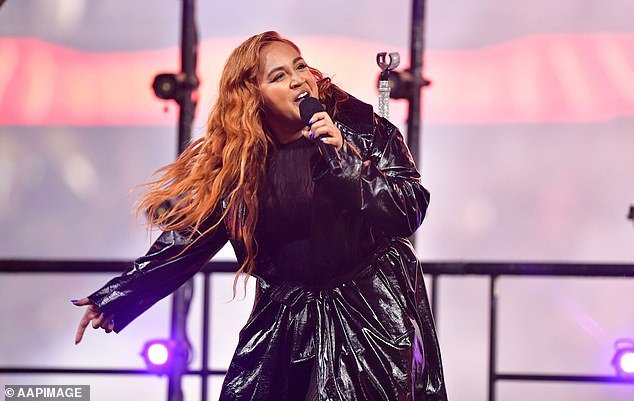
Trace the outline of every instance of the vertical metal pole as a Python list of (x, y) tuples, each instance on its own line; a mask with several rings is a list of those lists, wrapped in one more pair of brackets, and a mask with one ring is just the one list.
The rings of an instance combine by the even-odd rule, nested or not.
[(177, 353), (173, 357), (172, 371), (168, 378), (168, 401), (182, 401), (183, 399), (181, 380), (187, 368), (186, 326), (187, 312), (187, 308), (185, 296), (185, 291), (191, 291), (193, 286), (191, 279), (174, 293), (172, 300), (172, 311), (170, 337), (177, 345)]
[(497, 275), (491, 275), (489, 298), (490, 315), (489, 318), (489, 350), (488, 399), (490, 401), (495, 401), (496, 397), (495, 390), (495, 386), (497, 377), (496, 368), (496, 353), (497, 331)]
[(206, 272), (204, 274), (203, 303), (202, 330), (202, 354), (201, 352), (202, 362), (201, 391), (201, 401), (207, 401), (208, 395), (208, 376), (209, 367), (208, 369), (209, 357), (209, 342), (210, 344), (209, 333), (210, 309), (209, 305), (210, 297), (210, 274)]
[(409, 106), (407, 129), (407, 143), (414, 159), (417, 163), (421, 163), (421, 159), (419, 153), (419, 145), (420, 141), (419, 137), (420, 127), (421, 96), (423, 63), (424, 41), (424, 26), (425, 10), (426, 4), (425, 0), (413, 0), (411, 22), (410, 53), (411, 65), (409, 70), (413, 77), (413, 82), (408, 100)]
[(194, 16), (195, 13), (194, 0), (183, 0), (182, 17), (181, 52), (181, 71), (185, 78), (185, 89), (177, 100), (180, 106), (178, 138), (179, 144), (179, 155), (186, 148), (191, 138), (191, 131), (196, 105), (193, 95), (198, 85), (198, 80), (196, 74), (197, 50), (197, 34)]
[[(185, 80), (184, 88), (176, 99), (180, 107), (178, 131), (178, 155), (186, 148), (191, 138), (191, 128), (193, 121), (196, 104), (192, 96), (198, 85), (198, 81), (196, 75), (197, 37), (194, 16), (194, 0), (183, 0), (182, 7), (181, 40), (181, 72)], [(193, 279), (191, 279), (175, 292), (172, 299), (171, 333), (170, 338), (177, 343), (179, 352), (174, 361), (173, 370), (168, 379), (168, 401), (183, 401), (183, 396), (181, 382), (187, 368), (186, 325), (188, 307), (185, 293), (193, 291)]]
[[(408, 97), (408, 105), (407, 136), (406, 141), (413, 158), (419, 170), (421, 170), (422, 160), (419, 150), (420, 137), (421, 93), (422, 84), (423, 80), (422, 75), (423, 66), (425, 9), (426, 4), (425, 0), (413, 0), (412, 5), (411, 25), (410, 48), (410, 64), (409, 72), (412, 74), (413, 80)], [(416, 232), (410, 236), (411, 243), (416, 244)]]

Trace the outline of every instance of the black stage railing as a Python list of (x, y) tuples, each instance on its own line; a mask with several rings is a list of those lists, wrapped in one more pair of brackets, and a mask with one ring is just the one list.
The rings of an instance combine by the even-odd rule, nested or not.
[[(438, 278), (445, 275), (462, 276), (469, 275), (486, 276), (490, 277), (489, 294), (489, 339), (488, 400), (492, 401), (496, 399), (495, 384), (500, 381), (583, 382), (614, 384), (634, 384), (634, 378), (621, 377), (614, 375), (574, 375), (530, 373), (514, 374), (498, 372), (496, 365), (497, 355), (497, 308), (498, 304), (497, 285), (498, 279), (502, 276), (592, 277), (605, 277), (634, 278), (634, 264), (584, 264), (562, 263), (491, 263), (487, 262), (469, 263), (442, 262), (444, 263), (423, 263), (425, 273), (431, 277), (431, 302), (433, 313), (437, 315), (438, 299)], [(95, 273), (102, 272), (121, 273), (130, 267), (131, 261), (49, 261), (27, 260), (0, 260), (0, 273), (10, 274), (15, 273)], [(209, 280), (211, 274), (221, 272), (234, 273), (237, 267), (236, 262), (210, 262), (201, 271), (204, 277), (203, 297), (202, 352), (202, 369), (186, 370), (184, 374), (201, 376), (202, 386), (206, 386), (208, 376), (225, 374), (226, 370), (209, 370), (206, 356), (209, 350), (210, 336), (209, 330), (210, 314), (209, 300), (210, 288)], [(90, 374), (121, 375), (156, 374), (146, 370), (138, 369), (81, 369), (48, 367), (44, 368), (32, 367), (0, 366), (0, 374)], [(201, 401), (207, 401), (206, 390)]]

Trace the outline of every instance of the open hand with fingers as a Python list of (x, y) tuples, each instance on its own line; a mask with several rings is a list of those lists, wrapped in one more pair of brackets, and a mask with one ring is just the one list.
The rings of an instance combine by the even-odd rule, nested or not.
[(92, 322), (92, 327), (95, 329), (103, 328), (106, 333), (110, 333), (114, 327), (114, 322), (113, 315), (104, 315), (101, 309), (94, 304), (87, 298), (83, 298), (78, 300), (71, 300), (72, 303), (77, 306), (88, 306), (80, 322), (76, 333), (75, 344), (79, 344), (88, 325)]

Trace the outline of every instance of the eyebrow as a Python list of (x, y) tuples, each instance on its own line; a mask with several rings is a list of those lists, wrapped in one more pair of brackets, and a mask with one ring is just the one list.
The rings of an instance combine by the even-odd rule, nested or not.
[[(268, 78), (275, 72), (281, 70), (285, 69), (284, 68), (283, 66), (278, 66), (280, 67), (276, 67), (269, 71), (268, 75), (267, 73), (267, 78)], [(294, 64), (298, 62), (299, 60), (303, 60), (303, 57), (299, 56), (294, 59), (292, 64)]]

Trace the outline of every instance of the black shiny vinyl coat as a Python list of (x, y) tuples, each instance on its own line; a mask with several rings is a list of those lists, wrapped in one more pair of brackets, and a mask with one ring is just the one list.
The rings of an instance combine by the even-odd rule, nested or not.
[[(247, 322), (240, 332), (238, 344), (223, 384), (220, 400), (255, 400), (288, 401), (288, 370), (292, 363), (315, 360), (318, 393), (321, 401), (395, 401), (399, 400), (443, 401), (447, 399), (439, 346), (424, 284), (422, 267), (408, 238), (422, 223), (429, 201), (429, 193), (420, 183), (420, 176), (398, 129), (386, 120), (375, 115), (370, 106), (352, 97), (339, 105), (333, 119), (343, 135), (344, 145), (340, 152), (344, 173), (332, 176), (321, 158), (311, 165), (314, 187), (309, 259), (311, 267), (318, 273), (311, 282), (272, 279), (275, 266), (265, 258), (256, 259), (254, 275), (257, 279), (255, 304)], [(167, 231), (160, 235), (145, 256), (138, 258), (130, 269), (88, 297), (107, 314), (113, 313), (117, 334), (139, 315), (187, 281), (230, 239), (239, 263), (247, 258), (244, 244), (228, 237), (226, 224), (221, 224), (179, 257), (171, 259), (192, 241), (179, 231)], [(220, 207), (208, 221), (218, 221)], [(333, 109), (326, 104), (326, 110), (333, 116)]]

